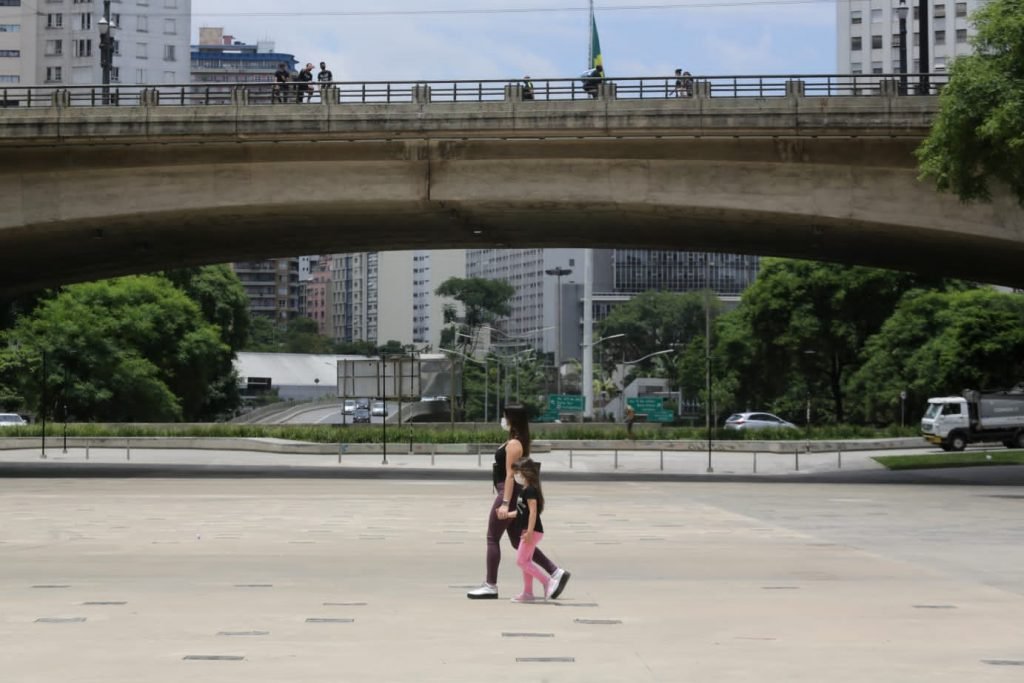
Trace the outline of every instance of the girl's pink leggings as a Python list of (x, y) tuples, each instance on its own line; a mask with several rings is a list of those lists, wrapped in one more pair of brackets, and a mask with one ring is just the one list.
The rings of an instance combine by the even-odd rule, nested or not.
[(517, 550), (516, 561), (523, 573), (524, 589), (524, 594), (533, 595), (533, 579), (537, 580), (542, 586), (542, 595), (546, 595), (546, 590), (550, 579), (548, 575), (533, 559), (534, 551), (543, 537), (543, 533), (533, 532), (532, 543), (527, 543), (525, 533), (520, 538), (519, 546)]

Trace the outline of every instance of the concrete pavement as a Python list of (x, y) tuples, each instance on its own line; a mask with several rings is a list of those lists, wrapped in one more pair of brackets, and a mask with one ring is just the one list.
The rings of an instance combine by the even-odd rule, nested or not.
[[(486, 483), (440, 481), (270, 480), (0, 480), (0, 643), (1, 678), (16, 683), (234, 681), (683, 681), (978, 682), (1019, 680), (1024, 655), (1024, 532), (1019, 523), (1021, 493), (1012, 488), (866, 486), (710, 483), (548, 482), (545, 549), (574, 573), (563, 600), (537, 605), (468, 601), (463, 592), (482, 578), (484, 516), (491, 498)], [(513, 594), (519, 579), (506, 545), (499, 585), (505, 599)]]

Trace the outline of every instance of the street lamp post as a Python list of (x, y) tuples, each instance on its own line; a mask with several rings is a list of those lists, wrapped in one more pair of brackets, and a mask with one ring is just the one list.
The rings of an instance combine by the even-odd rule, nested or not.
[(899, 48), (900, 72), (901, 76), (900, 83), (899, 94), (904, 96), (908, 94), (907, 67), (907, 20), (909, 9), (906, 4), (906, 0), (901, 0), (896, 10), (899, 21), (899, 39), (900, 43)]
[(555, 355), (556, 377), (556, 393), (560, 395), (562, 393), (561, 372), (561, 351), (562, 341), (561, 337), (562, 321), (562, 299), (561, 278), (572, 273), (571, 269), (559, 267), (549, 269), (545, 270), (545, 274), (557, 277), (557, 295), (556, 342)]
[(706, 423), (708, 447), (708, 457), (707, 472), (712, 474), (712, 444), (713, 440), (712, 423), (712, 408), (713, 404), (712, 393), (711, 338), (710, 311), (711, 304), (710, 255), (705, 251), (705, 285), (706, 289), (705, 302), (705, 341), (706, 363)]
[(112, 31), (117, 28), (110, 20), (110, 10), (111, 0), (104, 0), (103, 16), (98, 23), (100, 35), (100, 55), (103, 87), (102, 94), (103, 105), (111, 105), (110, 86), (114, 47), (114, 42)]
[(620, 421), (624, 420), (626, 402), (625, 393), (625, 368), (629, 366), (638, 364), (644, 361), (654, 357), (675, 352), (675, 348), (656, 351), (640, 358), (630, 361), (622, 361), (622, 387), (620, 393)]
[[(603, 337), (595, 341), (588, 345), (584, 344), (584, 348), (590, 347), (590, 348), (598, 346), (602, 343), (609, 340), (621, 338), (627, 336), (623, 333), (616, 334)], [(599, 368), (603, 369), (603, 350), (599, 362)], [(602, 411), (604, 411), (605, 406), (603, 403), (602, 407)], [(584, 377), (585, 382), (588, 378)], [(592, 378), (589, 379), (592, 383)]]

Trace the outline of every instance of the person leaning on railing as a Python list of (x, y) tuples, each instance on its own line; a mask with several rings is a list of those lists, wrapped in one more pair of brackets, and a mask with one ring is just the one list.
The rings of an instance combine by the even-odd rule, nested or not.
[(522, 84), (522, 100), (534, 100), (534, 87), (530, 75), (525, 75)]
[(291, 77), (291, 75), (285, 63), (278, 64), (278, 68), (274, 75), (275, 81), (272, 90), (272, 103), (284, 103), (287, 95), (287, 85)]
[(323, 60), (320, 64), (320, 70), (317, 75), (317, 80), (320, 85), (320, 91), (321, 101), (323, 101), (325, 97), (325, 92), (333, 80), (333, 75), (331, 71), (327, 69), (326, 64)]

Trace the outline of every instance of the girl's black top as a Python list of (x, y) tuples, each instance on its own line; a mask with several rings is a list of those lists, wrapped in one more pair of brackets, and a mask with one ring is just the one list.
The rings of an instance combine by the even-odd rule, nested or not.
[[(527, 501), (531, 499), (538, 500), (539, 506), (539, 492), (534, 486), (527, 485), (520, 493), (517, 505), (517, 511), (516, 522), (518, 527), (525, 532), (529, 526), (529, 507)], [(544, 533), (544, 531), (539, 510), (534, 528), (534, 532)]]

